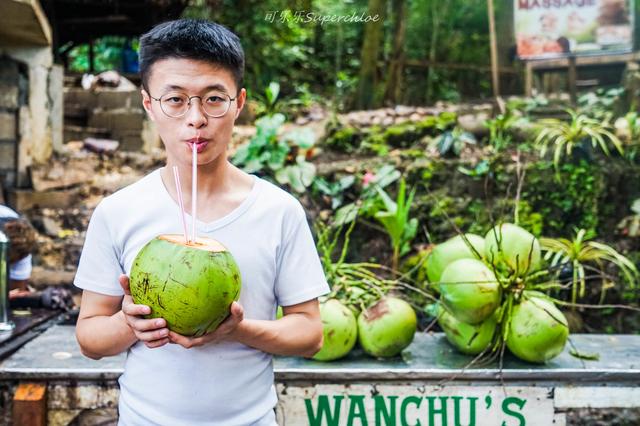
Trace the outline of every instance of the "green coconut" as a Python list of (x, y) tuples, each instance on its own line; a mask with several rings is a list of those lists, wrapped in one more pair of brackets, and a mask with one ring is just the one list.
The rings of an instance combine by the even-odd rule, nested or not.
[(464, 354), (472, 355), (476, 355), (484, 351), (491, 345), (497, 326), (496, 314), (491, 316), (479, 324), (474, 325), (468, 324), (457, 319), (440, 304), (438, 314), (438, 323), (443, 330), (448, 341), (452, 345)]
[(329, 361), (341, 358), (347, 355), (354, 346), (357, 340), (357, 331), (358, 333), (356, 318), (350, 309), (336, 299), (330, 299), (320, 304), (320, 314), (323, 326), (323, 345), (320, 351), (313, 356), (313, 359), (321, 361)]
[[(463, 235), (458, 235), (436, 246), (432, 251), (427, 259), (426, 266), (428, 279), (437, 291), (439, 288), (438, 282), (441, 281), (441, 275), (448, 265), (453, 262), (460, 259), (478, 259), (476, 252), (481, 256), (485, 253), (485, 240), (481, 236), (470, 233)], [(475, 250), (474, 252), (465, 241), (465, 238)]]
[(384, 297), (360, 314), (357, 321), (359, 342), (365, 352), (375, 357), (392, 357), (397, 355), (411, 343), (417, 328), (417, 319), (416, 314), (412, 307), (405, 301), (394, 297)]
[(567, 319), (551, 300), (534, 292), (525, 292), (522, 301), (512, 308), (510, 327), (507, 336), (506, 344), (509, 350), (520, 359), (536, 363), (544, 363), (561, 354), (569, 336), (569, 331)]
[(540, 266), (541, 252), (539, 242), (536, 237), (524, 229), (516, 225), (508, 223), (504, 223), (493, 228), (485, 235), (485, 258), (496, 267), (502, 269), (507, 269), (509, 273), (518, 276), (523, 276), (530, 272), (537, 270)]
[(501, 295), (500, 286), (494, 274), (482, 261), (474, 259), (460, 259), (450, 264), (444, 271), (440, 279), (441, 300), (452, 314), (460, 321), (470, 324), (478, 324), (490, 317), (500, 303)]
[(213, 330), (229, 315), (231, 303), (239, 298), (241, 287), (241, 278), (239, 269), (232, 255), (221, 243), (209, 238), (198, 238), (195, 243), (185, 243), (183, 235), (160, 235), (147, 243), (136, 256), (130, 274), (130, 290), (135, 303), (150, 306), (151, 312), (145, 318), (164, 318), (170, 330), (186, 336), (199, 336)]

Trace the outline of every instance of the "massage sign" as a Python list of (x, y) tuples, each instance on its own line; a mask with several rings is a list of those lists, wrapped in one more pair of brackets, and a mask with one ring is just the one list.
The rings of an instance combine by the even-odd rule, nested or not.
[(562, 56), (570, 54), (604, 54), (631, 51), (633, 38), (633, 0), (514, 0), (515, 35), (517, 44), (517, 54), (522, 59), (536, 59)]

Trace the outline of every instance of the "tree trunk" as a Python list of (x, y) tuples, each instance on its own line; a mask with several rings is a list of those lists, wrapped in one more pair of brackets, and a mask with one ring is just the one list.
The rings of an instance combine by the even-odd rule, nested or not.
[(365, 109), (373, 107), (375, 102), (375, 93), (378, 81), (377, 76), (377, 64), (383, 32), (383, 23), (385, 7), (385, 0), (369, 0), (368, 5), (368, 15), (373, 18), (377, 16), (376, 20), (371, 20), (365, 24), (364, 37), (361, 54), (361, 64), (358, 87), (355, 104), (356, 108), (361, 109)]
[[(429, 46), (429, 50), (428, 59), (431, 64), (434, 64), (436, 59), (437, 47), (441, 17), (444, 13), (443, 9), (446, 9), (446, 2), (442, 2), (434, 0), (431, 0), (431, 17), (432, 25), (431, 38)], [(426, 99), (427, 103), (431, 102), (433, 97), (434, 66), (428, 67), (427, 80), (427, 88)]]
[(394, 30), (393, 49), (390, 60), (390, 64), (384, 98), (386, 103), (397, 104), (400, 100), (404, 67), (405, 53), (404, 49), (406, 29), (406, 0), (393, 0), (393, 5), (392, 10), (396, 11), (396, 18)]

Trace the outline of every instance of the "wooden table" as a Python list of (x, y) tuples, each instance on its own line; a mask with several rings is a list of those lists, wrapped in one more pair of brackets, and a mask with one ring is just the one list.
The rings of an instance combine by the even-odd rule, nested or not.
[[(561, 355), (545, 365), (528, 364), (507, 355), (502, 370), (496, 365), (466, 368), (471, 358), (457, 353), (445, 340), (442, 334), (419, 334), (401, 357), (388, 360), (375, 360), (356, 350), (340, 362), (324, 363), (292, 357), (276, 357), (274, 361), (276, 387), (279, 399), (277, 410), (279, 421), (282, 425), (335, 424), (368, 424), (415, 424), (418, 419), (422, 425), (442, 425), (445, 415), (449, 425), (468, 424), (473, 416), (476, 425), (518, 425), (523, 421), (532, 425), (563, 425), (565, 420), (564, 411), (571, 408), (640, 407), (640, 335), (573, 335), (570, 340), (581, 353), (600, 354), (599, 360), (587, 361), (569, 355), (569, 345)], [(1, 382), (34, 383), (46, 389), (47, 397), (38, 403), (45, 408), (50, 425), (65, 424), (58, 420), (81, 410), (116, 406), (118, 395), (117, 379), (123, 371), (125, 354), (96, 361), (83, 357), (76, 342), (73, 326), (55, 325), (17, 351), (0, 365)]]

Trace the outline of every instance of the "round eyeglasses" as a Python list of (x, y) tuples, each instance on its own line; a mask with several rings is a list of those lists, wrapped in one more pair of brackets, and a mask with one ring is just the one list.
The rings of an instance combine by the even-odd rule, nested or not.
[(231, 102), (236, 100), (238, 96), (231, 98), (225, 93), (213, 91), (201, 96), (189, 96), (180, 92), (170, 92), (163, 95), (159, 98), (155, 98), (149, 94), (150, 98), (159, 102), (161, 109), (166, 116), (173, 118), (178, 118), (184, 116), (190, 108), (192, 99), (196, 98), (200, 99), (203, 109), (206, 115), (212, 118), (222, 117), (227, 113), (230, 108)]

